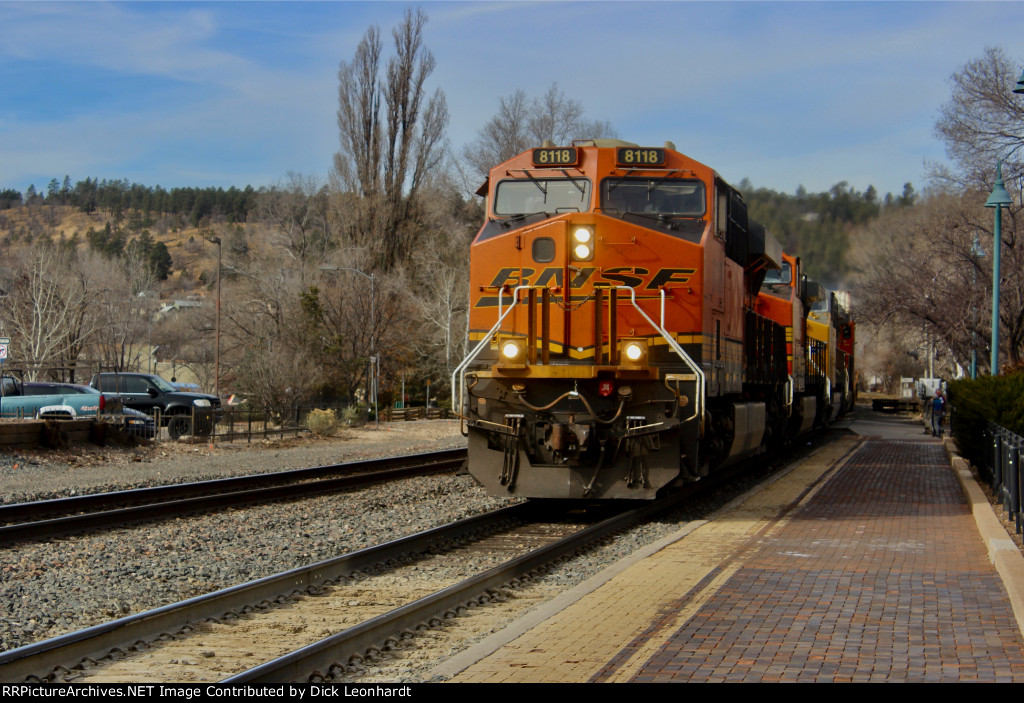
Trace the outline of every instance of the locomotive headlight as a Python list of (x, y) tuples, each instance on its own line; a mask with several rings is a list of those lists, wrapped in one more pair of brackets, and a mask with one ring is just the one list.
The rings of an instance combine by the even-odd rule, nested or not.
[(640, 361), (644, 355), (644, 348), (638, 343), (633, 342), (626, 345), (625, 350), (625, 355), (628, 360), (635, 362)]
[(641, 364), (645, 362), (647, 357), (647, 344), (645, 340), (623, 340), (622, 345), (622, 356), (625, 363), (630, 364)]
[(574, 229), (572, 235), (573, 242), (572, 244), (573, 260), (586, 261), (592, 259), (594, 252), (593, 248), (594, 234), (594, 229), (590, 226), (579, 226)]
[(525, 345), (522, 340), (514, 339), (503, 339), (499, 345), (500, 353), (503, 360), (507, 362), (520, 362), (525, 356)]

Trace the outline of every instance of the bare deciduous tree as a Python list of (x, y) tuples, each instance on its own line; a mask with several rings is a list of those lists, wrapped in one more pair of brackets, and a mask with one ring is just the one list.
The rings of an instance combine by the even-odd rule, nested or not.
[[(93, 356), (109, 369), (130, 371), (139, 369), (148, 355), (142, 347), (148, 346), (155, 305), (153, 301), (142, 294), (153, 289), (157, 280), (141, 251), (130, 249), (115, 261), (93, 255), (91, 265), (99, 268), (103, 283), (95, 288), (97, 308), (96, 313), (101, 323), (94, 336)], [(112, 268), (118, 275), (109, 276)]]
[[(941, 180), (965, 187), (992, 188), (996, 162), (1024, 144), (1024, 97), (1012, 93), (1019, 75), (1019, 64), (1012, 62), (1001, 48), (988, 47), (982, 57), (971, 61), (951, 77), (952, 93), (950, 100), (943, 107), (935, 128), (936, 134), (946, 145), (948, 155), (960, 170), (957, 175), (940, 168), (935, 175)], [(1008, 181), (1018, 181), (1024, 173), (1024, 148), (1004, 164), (1004, 175)]]
[(543, 97), (530, 100), (524, 91), (518, 90), (510, 96), (499, 100), (499, 110), (481, 129), (476, 140), (464, 149), (463, 158), (480, 178), (484, 178), (494, 166), (531, 147), (550, 141), (556, 144), (567, 144), (576, 139), (595, 139), (616, 137), (615, 132), (607, 121), (586, 121), (582, 103), (567, 96), (553, 83)]
[(462, 359), (465, 353), (468, 312), (468, 241), (454, 229), (437, 234), (430, 247), (425, 247), (413, 258), (407, 276), (411, 279), (406, 287), (409, 306), (416, 311), (419, 325), (414, 348), (417, 365), (430, 376), (442, 382), (434, 387), (446, 386), (453, 370)]
[(7, 262), (10, 267), (10, 279), (6, 286), (7, 295), (0, 298), (0, 319), (4, 320), (4, 333), (11, 338), (15, 356), (26, 364), (29, 381), (37, 378), (41, 369), (73, 364), (82, 348), (100, 325), (95, 308), (97, 300), (95, 289), (97, 282), (83, 266), (72, 249), (57, 247), (47, 243), (39, 243), (19, 252)]
[(378, 28), (370, 27), (358, 46), (352, 63), (341, 62), (339, 69), (339, 99), (338, 122), (340, 133), (341, 149), (334, 157), (335, 170), (346, 188), (365, 197), (378, 194), (381, 190), (381, 155), (380, 92), (377, 84), (379, 75), (382, 46)]
[(378, 30), (371, 26), (358, 47), (353, 62), (340, 64), (338, 119), (341, 149), (335, 156), (335, 171), (341, 186), (356, 197), (338, 201), (345, 207), (341, 215), (355, 226), (350, 227), (355, 245), (374, 248), (378, 264), (387, 269), (412, 250), (417, 232), (414, 223), (417, 195), (428, 174), (441, 163), (445, 154), (444, 136), (449, 117), (444, 94), (439, 89), (427, 99), (425, 85), (435, 66), (433, 55), (423, 46), (423, 28), (427, 20), (423, 12), (409, 10), (400, 25), (392, 31), (396, 53), (388, 62), (384, 78), (379, 77), (382, 48)]
[[(937, 193), (912, 208), (889, 210), (858, 233), (853, 249), (869, 253), (859, 262), (863, 273), (855, 295), (859, 317), (880, 324), (890, 321), (911, 330), (933, 335), (952, 355), (954, 361), (965, 368), (970, 362), (972, 348), (977, 351), (981, 367), (987, 364), (991, 334), (992, 248), (992, 211), (983, 207), (985, 193), (969, 191), (962, 194)], [(1016, 242), (1014, 222), (1008, 218), (1003, 231), (1000, 320), (1002, 354), (1014, 364), (1024, 358), (1024, 248)]]
[(299, 270), (307, 268), (310, 263), (318, 263), (333, 248), (339, 244), (337, 221), (327, 186), (320, 183), (315, 178), (289, 172), (287, 183), (261, 192), (258, 201), (257, 213), (260, 220), (273, 226), (272, 243), (279, 246), (281, 251), (296, 261)]

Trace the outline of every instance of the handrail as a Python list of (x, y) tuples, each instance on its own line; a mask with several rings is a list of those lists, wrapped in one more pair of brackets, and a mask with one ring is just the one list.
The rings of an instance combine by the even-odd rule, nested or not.
[[(616, 290), (625, 290), (630, 292), (632, 305), (643, 317), (665, 340), (673, 351), (681, 357), (683, 361), (697, 377), (698, 381), (694, 415), (682, 422), (688, 422), (696, 418), (703, 423), (703, 411), (706, 376), (703, 371), (668, 332), (652, 320), (637, 302), (635, 289), (628, 286), (617, 286)], [(664, 305), (665, 292), (662, 288), (662, 305)], [(664, 310), (662, 306), (662, 323), (664, 323)]]
[[(464, 391), (462, 371), (476, 358), (486, 345), (488, 345), (493, 334), (498, 331), (505, 318), (515, 309), (516, 303), (520, 290), (525, 290), (531, 287), (522, 285), (516, 287), (512, 292), (512, 300), (507, 311), (500, 313), (497, 321), (474, 348), (452, 373), (452, 409), (456, 416), (462, 418), (468, 417), (462, 413), (461, 401)], [(503, 295), (503, 289), (499, 289), (498, 294), (499, 311), (501, 310)]]
[(817, 373), (817, 375), (824, 377), (826, 386), (826, 396), (823, 400), (830, 406), (832, 402), (832, 382), (831, 378), (828, 374), (827, 370), (823, 371), (815, 362), (813, 353), (808, 353), (808, 360), (809, 363)]

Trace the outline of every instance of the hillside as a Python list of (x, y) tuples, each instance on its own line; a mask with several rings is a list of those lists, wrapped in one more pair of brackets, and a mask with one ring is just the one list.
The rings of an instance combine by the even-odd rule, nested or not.
[(14, 207), (0, 210), (0, 247), (9, 252), (25, 248), (33, 242), (42, 239), (71, 246), (83, 253), (91, 249), (112, 253), (103, 247), (128, 248), (134, 243), (145, 242), (164, 245), (170, 255), (170, 267), (166, 279), (159, 281), (156, 292), (162, 297), (192, 292), (201, 294), (213, 281), (216, 268), (217, 246), (204, 238), (218, 236), (223, 240), (227, 234), (251, 244), (256, 243), (263, 228), (254, 225), (204, 221), (202, 226), (192, 226), (172, 216), (161, 216), (148, 222), (130, 217), (127, 221), (108, 212), (95, 211), (89, 214), (74, 206), (40, 204)]

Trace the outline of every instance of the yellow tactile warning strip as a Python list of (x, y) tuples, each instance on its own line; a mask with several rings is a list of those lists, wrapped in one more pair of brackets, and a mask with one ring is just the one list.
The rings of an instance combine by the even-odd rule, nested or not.
[[(822, 484), (825, 476), (839, 467), (861, 441), (853, 437), (839, 439), (798, 464), (767, 487), (735, 501), (709, 521), (694, 528), (691, 524), (664, 542), (657, 558), (640, 560), (611, 578), (608, 582), (487, 657), (468, 667), (450, 680), (457, 682), (586, 682), (600, 673), (603, 681), (628, 681), (659, 646), (740, 568), (751, 551), (781, 527), (794, 507), (810, 499)], [(645, 644), (609, 670), (609, 663), (619, 658), (625, 645), (643, 638)], [(683, 606), (672, 612), (663, 612), (666, 604), (678, 605), (682, 599)]]

